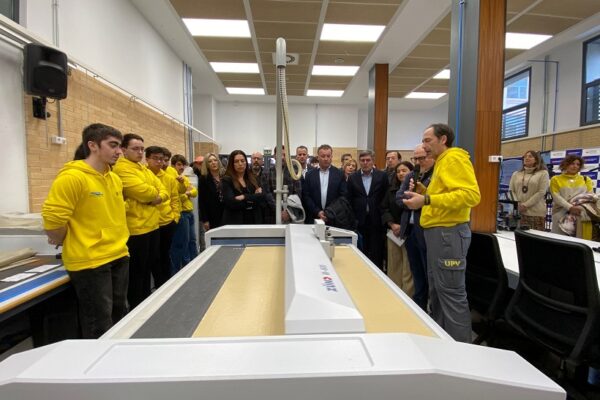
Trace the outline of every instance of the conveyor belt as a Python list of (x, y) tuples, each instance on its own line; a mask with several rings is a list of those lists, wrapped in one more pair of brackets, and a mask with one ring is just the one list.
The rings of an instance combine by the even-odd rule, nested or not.
[(240, 257), (244, 251), (244, 248), (224, 247), (218, 250), (205, 265), (201, 268), (166, 302), (133, 334), (131, 338), (186, 338), (190, 337), (203, 317)]

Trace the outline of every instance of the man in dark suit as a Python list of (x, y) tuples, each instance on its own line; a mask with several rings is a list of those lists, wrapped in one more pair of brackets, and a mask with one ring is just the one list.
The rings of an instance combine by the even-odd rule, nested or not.
[(362, 238), (362, 252), (378, 267), (383, 270), (383, 264), (385, 245), (385, 229), (381, 222), (381, 209), (380, 205), (383, 198), (388, 189), (389, 184), (388, 175), (384, 172), (373, 168), (374, 154), (371, 150), (361, 151), (359, 155), (360, 170), (352, 174), (348, 179), (347, 197), (352, 205), (358, 224), (358, 231)]
[(306, 174), (302, 184), (302, 200), (306, 215), (306, 223), (311, 223), (315, 219), (321, 219), (327, 223), (327, 219), (324, 212), (326, 207), (338, 198), (345, 195), (346, 191), (346, 184), (343, 172), (335, 167), (331, 165), (333, 149), (328, 144), (324, 144), (319, 147), (317, 152), (319, 164), (319, 168), (310, 169)]

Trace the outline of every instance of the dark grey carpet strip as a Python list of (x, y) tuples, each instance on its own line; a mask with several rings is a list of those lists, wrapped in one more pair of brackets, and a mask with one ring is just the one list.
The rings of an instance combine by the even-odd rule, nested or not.
[(194, 332), (225, 281), (245, 249), (233, 247), (222, 247), (199, 268), (171, 297), (133, 334), (131, 338), (190, 338)]

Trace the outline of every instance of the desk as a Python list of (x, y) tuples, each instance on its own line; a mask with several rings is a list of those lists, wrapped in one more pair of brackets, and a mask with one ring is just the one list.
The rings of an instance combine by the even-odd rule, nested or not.
[[(514, 232), (510, 231), (501, 231), (494, 234), (497, 238), (504, 266), (508, 273), (508, 277), (509, 287), (514, 289), (517, 286), (519, 277), (519, 268), (517, 252)], [(533, 230), (528, 230), (527, 232), (545, 237), (572, 242), (581, 243), (587, 245), (591, 248), (600, 246), (600, 243), (596, 242), (557, 234), (548, 232)], [(596, 268), (596, 272), (599, 288), (600, 286), (600, 253), (593, 252)]]

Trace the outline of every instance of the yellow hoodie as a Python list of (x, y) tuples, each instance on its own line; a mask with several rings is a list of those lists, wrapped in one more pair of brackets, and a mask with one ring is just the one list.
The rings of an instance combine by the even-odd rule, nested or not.
[(139, 163), (131, 161), (121, 156), (115, 165), (113, 170), (121, 179), (123, 183), (123, 191), (125, 199), (127, 203), (127, 224), (131, 235), (141, 235), (152, 231), (158, 229), (159, 225), (159, 211), (156, 205), (149, 204), (154, 201), (159, 194), (163, 202), (168, 201), (169, 195), (165, 188), (157, 177), (145, 166)]
[(157, 176), (169, 194), (169, 200), (158, 205), (159, 213), (160, 211), (159, 225), (163, 226), (167, 225), (173, 221), (178, 222), (180, 218), (181, 208), (181, 203), (179, 198), (178, 183), (176, 179), (161, 169), (156, 176)]
[(129, 237), (126, 219), (125, 203), (123, 199), (121, 179), (110, 170), (101, 175), (84, 161), (73, 161), (65, 164), (52, 184), (49, 194), (42, 207), (42, 214), (45, 230), (54, 230), (66, 226), (67, 232), (63, 244), (62, 258), (66, 269), (70, 271), (76, 271), (95, 268), (128, 255), (126, 243)]
[(480, 203), (480, 193), (473, 167), (467, 152), (460, 148), (452, 147), (443, 152), (436, 160), (434, 171), (426, 192), (430, 197), (430, 204), (422, 207), (420, 223), (423, 228), (438, 227), (451, 227), (469, 221), (471, 208)]
[[(182, 211), (188, 212), (193, 211), (193, 202), (189, 199), (197, 197), (198, 193), (197, 189), (191, 184), (188, 177), (184, 175), (180, 175), (183, 177), (183, 182), (179, 183), (180, 200), (182, 205)], [(189, 189), (191, 194), (185, 194)]]

